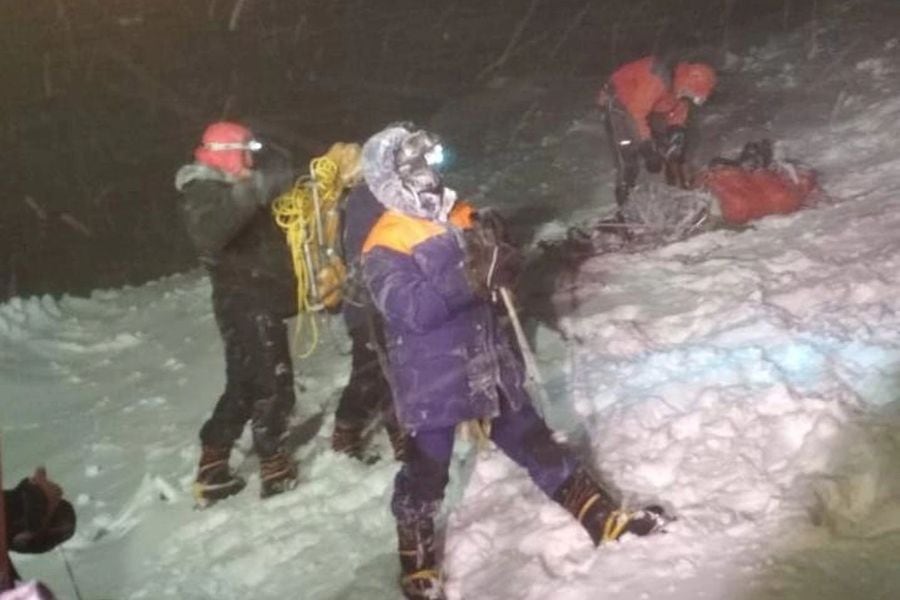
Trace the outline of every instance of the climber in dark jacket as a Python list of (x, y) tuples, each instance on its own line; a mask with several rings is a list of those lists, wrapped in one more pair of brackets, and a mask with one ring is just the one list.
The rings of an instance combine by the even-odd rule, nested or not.
[(210, 124), (194, 154), (196, 162), (182, 167), (176, 175), (176, 188), (182, 192), (180, 210), (189, 235), (211, 280), (213, 312), (224, 344), (226, 367), (226, 386), (211, 415), (200, 430), (202, 449), (193, 491), (200, 506), (239, 492), (246, 482), (228, 467), (231, 448), (249, 420), (255, 449), (260, 459), (261, 497), (280, 493), (296, 485), (298, 468), (281, 443), (295, 399), (292, 364), (285, 320), (297, 313), (297, 282), (284, 234), (273, 220), (269, 204), (290, 186), (294, 178), (287, 164), (266, 170), (255, 169), (253, 152), (262, 148), (245, 126), (228, 121)]

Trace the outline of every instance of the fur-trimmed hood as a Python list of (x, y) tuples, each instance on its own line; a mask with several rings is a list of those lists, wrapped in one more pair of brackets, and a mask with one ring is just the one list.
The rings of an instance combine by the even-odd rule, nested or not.
[[(404, 140), (415, 133), (401, 126), (390, 126), (373, 136), (364, 144), (362, 152), (362, 163), (363, 175), (367, 184), (377, 200), (387, 208), (413, 216), (443, 222), (447, 220), (450, 211), (457, 198), (455, 191), (442, 185), (423, 187), (416, 178), (402, 176), (398, 171), (396, 160), (397, 151)], [(432, 170), (430, 180), (440, 183), (440, 176)]]

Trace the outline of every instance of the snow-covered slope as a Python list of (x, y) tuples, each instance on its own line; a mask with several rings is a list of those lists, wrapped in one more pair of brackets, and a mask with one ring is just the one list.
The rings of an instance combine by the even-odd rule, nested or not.
[[(593, 257), (567, 276), (569, 284), (552, 302), (554, 328), (537, 326), (535, 344), (551, 400), (541, 409), (629, 501), (661, 500), (680, 516), (666, 535), (595, 549), (571, 518), (541, 495), (522, 471), (495, 450), (482, 456), (462, 442), (447, 499), (446, 568), (451, 599), (590, 599), (900, 598), (900, 262), (900, 198), (898, 40), (873, 30), (847, 53), (826, 46), (810, 59), (807, 39), (782, 39), (731, 58), (719, 98), (704, 111), (701, 158), (732, 150), (764, 133), (780, 141), (782, 151), (819, 167), (830, 199), (814, 210), (762, 220), (746, 231), (715, 231), (650, 251)], [(137, 288), (95, 293), (90, 299), (17, 299), (0, 306), (0, 344), (4, 475), (10, 484), (41, 462), (62, 483), (80, 515), (78, 534), (60, 551), (33, 558), (16, 557), (21, 572), (46, 579), (62, 598), (76, 598), (64, 561), (68, 561), (83, 598), (239, 599), (244, 598), (364, 599), (397, 597), (393, 525), (388, 506), (396, 464), (386, 459), (367, 467), (328, 450), (332, 411), (348, 367), (347, 344), (339, 323), (331, 324), (316, 355), (298, 364), (297, 455), (303, 483), (289, 494), (260, 502), (253, 455), (235, 457), (251, 483), (242, 494), (205, 511), (193, 511), (189, 488), (197, 455), (196, 432), (223, 386), (221, 350), (208, 304), (209, 284), (200, 274), (183, 274)], [(607, 208), (610, 188), (601, 132), (593, 115), (574, 114), (534, 146), (482, 161), (480, 198), (499, 195), (544, 235)]]

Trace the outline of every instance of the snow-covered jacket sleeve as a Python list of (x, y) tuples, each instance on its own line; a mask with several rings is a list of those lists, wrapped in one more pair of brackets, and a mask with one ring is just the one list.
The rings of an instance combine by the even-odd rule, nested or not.
[(382, 217), (373, 229), (364, 247), (363, 272), (375, 305), (389, 323), (404, 330), (422, 333), (432, 330), (455, 317), (457, 313), (477, 301), (465, 275), (463, 253), (453, 231), (418, 219), (389, 212)]
[(182, 189), (183, 197), (180, 207), (188, 233), (202, 259), (215, 262), (216, 255), (249, 224), (259, 211), (263, 209), (263, 204), (251, 180), (245, 180), (232, 183), (221, 181), (199, 179), (186, 183)]

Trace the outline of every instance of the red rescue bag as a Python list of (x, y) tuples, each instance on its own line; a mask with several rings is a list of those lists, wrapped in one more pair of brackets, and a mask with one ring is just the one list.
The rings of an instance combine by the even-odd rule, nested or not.
[(811, 169), (791, 164), (784, 167), (762, 168), (748, 171), (739, 166), (721, 165), (712, 167), (699, 174), (698, 179), (699, 186), (709, 191), (718, 202), (723, 220), (732, 224), (740, 224), (772, 214), (787, 214), (797, 210), (807, 203), (817, 187), (815, 172)]

